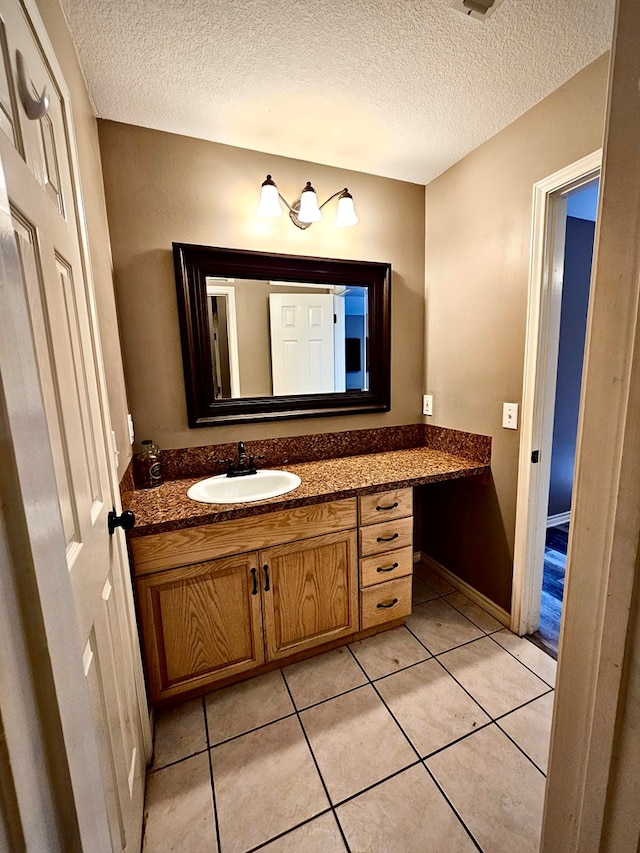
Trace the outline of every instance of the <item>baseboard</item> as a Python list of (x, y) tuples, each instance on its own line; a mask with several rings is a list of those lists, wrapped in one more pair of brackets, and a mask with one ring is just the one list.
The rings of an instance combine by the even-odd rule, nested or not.
[(548, 516), (547, 519), (547, 528), (558, 526), (570, 522), (571, 512), (570, 510), (568, 511)]
[(420, 563), (434, 572), (448, 582), (455, 588), (464, 594), (472, 601), (496, 619), (502, 624), (509, 628), (511, 627), (511, 617), (509, 613), (476, 589), (426, 554), (423, 551), (420, 556)]

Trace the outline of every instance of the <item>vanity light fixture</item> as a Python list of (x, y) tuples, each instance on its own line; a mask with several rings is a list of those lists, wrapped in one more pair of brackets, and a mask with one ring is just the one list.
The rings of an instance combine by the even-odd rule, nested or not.
[(338, 206), (335, 224), (338, 228), (356, 225), (359, 221), (354, 208), (353, 198), (346, 187), (336, 192), (319, 206), (316, 191), (308, 180), (299, 197), (291, 206), (280, 193), (271, 175), (267, 175), (265, 180), (262, 184), (260, 201), (257, 212), (260, 216), (273, 217), (282, 215), (281, 201), (287, 207), (291, 221), (299, 228), (304, 230), (323, 217), (321, 211), (333, 198), (338, 198)]

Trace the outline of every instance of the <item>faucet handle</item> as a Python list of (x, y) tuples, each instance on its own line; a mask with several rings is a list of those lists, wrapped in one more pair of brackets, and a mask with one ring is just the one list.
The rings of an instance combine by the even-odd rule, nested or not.
[(230, 474), (233, 470), (234, 461), (231, 457), (226, 459), (218, 459), (217, 464), (223, 465), (227, 465), (227, 474)]
[(251, 471), (256, 471), (256, 468), (255, 464), (256, 460), (261, 460), (265, 459), (265, 455), (250, 455), (248, 459), (248, 466)]

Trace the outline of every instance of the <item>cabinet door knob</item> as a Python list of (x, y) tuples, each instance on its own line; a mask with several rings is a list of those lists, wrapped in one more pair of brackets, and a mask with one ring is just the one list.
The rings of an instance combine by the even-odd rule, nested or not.
[(263, 565), (263, 569), (265, 573), (265, 578), (266, 578), (265, 582), (264, 591), (267, 592), (270, 590), (269, 568), (267, 564)]
[(397, 501), (392, 504), (393, 505), (387, 506), (379, 506), (381, 505), (376, 506), (376, 511), (388, 511), (394, 509), (399, 505)]
[(256, 595), (258, 591), (257, 578), (256, 568), (251, 568), (251, 571), (250, 569), (252, 575), (253, 581), (252, 595)]
[(389, 542), (394, 540), (399, 537), (399, 533), (395, 532), (391, 537), (377, 537), (377, 542)]
[(392, 607), (398, 602), (398, 598), (394, 598), (391, 602), (387, 604), (379, 603), (375, 606), (379, 609), (387, 609)]
[(390, 572), (397, 568), (400, 565), (396, 562), (389, 567), (379, 567), (375, 570), (379, 573), (386, 572)]

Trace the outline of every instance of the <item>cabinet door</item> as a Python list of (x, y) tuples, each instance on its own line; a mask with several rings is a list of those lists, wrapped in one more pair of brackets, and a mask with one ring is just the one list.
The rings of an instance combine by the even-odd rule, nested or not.
[(264, 662), (257, 554), (253, 553), (223, 558), (157, 573), (140, 579), (137, 585), (148, 682), (151, 701), (173, 697), (192, 689), (204, 687), (219, 680), (253, 668)]
[(263, 612), (267, 655), (268, 660), (278, 659), (350, 634), (358, 630), (358, 599), (356, 533), (354, 529), (321, 536), (261, 551)]

